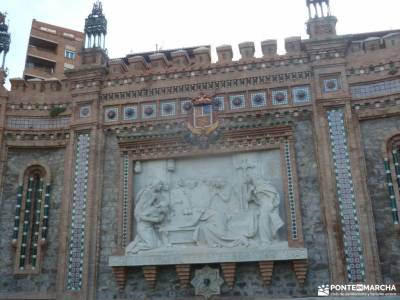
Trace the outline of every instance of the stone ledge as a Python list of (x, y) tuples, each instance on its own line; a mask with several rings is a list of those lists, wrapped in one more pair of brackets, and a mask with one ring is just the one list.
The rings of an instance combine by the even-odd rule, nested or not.
[(179, 249), (171, 248), (172, 249), (152, 250), (135, 255), (113, 256), (109, 257), (109, 267), (136, 266), (173, 265), (180, 264), (202, 264), (213, 263), (236, 262), (278, 261), (299, 260), (308, 259), (307, 249), (303, 248), (268, 248), (264, 249), (256, 248), (241, 248), (231, 249), (221, 248), (217, 249), (211, 248), (203, 248), (189, 251), (187, 250), (179, 252)]

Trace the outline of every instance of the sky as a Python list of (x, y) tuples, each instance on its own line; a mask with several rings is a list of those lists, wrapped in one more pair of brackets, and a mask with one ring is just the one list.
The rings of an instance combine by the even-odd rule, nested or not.
[[(278, 39), (278, 53), (284, 53), (284, 38), (298, 35), (306, 39), (305, 23), (308, 18), (308, 11), (304, 0), (137, 0), (103, 0), (103, 11), (108, 21), (108, 33), (106, 39), (106, 46), (110, 58), (122, 57), (128, 54), (146, 51), (155, 51), (157, 45), (163, 49), (171, 49), (204, 45), (212, 45), (212, 60), (216, 60), (215, 47), (225, 44), (233, 45), (234, 59), (239, 59), (238, 44), (245, 41), (254, 41), (256, 48), (256, 58), (261, 56), (260, 41), (268, 39)], [(5, 65), (9, 70), (9, 78), (22, 77), (28, 40), (32, 19), (76, 30), (83, 31), (85, 19), (91, 11), (94, 0), (0, 0), (0, 11), (7, 11), (12, 41)], [(400, 29), (400, 0), (331, 0), (331, 11), (338, 19), (337, 34), (345, 34)]]

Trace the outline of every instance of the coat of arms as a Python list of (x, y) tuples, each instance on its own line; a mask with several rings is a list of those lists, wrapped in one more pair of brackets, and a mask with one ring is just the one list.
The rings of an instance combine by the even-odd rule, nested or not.
[(218, 139), (220, 135), (218, 128), (219, 123), (217, 119), (217, 109), (215, 109), (215, 104), (211, 97), (201, 94), (199, 97), (192, 99), (190, 103), (191, 111), (189, 115), (189, 119), (187, 124), (189, 132), (185, 135), (185, 139), (189, 142), (202, 148), (208, 148), (209, 144), (212, 143)]

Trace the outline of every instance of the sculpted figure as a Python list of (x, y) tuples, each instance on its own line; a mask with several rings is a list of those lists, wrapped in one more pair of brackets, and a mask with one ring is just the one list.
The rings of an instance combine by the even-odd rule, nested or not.
[(284, 223), (279, 214), (279, 208), (280, 200), (278, 192), (272, 184), (260, 177), (248, 177), (246, 182), (248, 189), (248, 202), (254, 202), (259, 207), (258, 230), (260, 239), (263, 244), (270, 244), (276, 237), (277, 232), (284, 224)]
[(138, 200), (136, 205), (134, 214), (136, 222), (137, 230), (135, 240), (128, 245), (126, 249), (126, 254), (134, 254), (140, 251), (153, 249), (160, 247), (161, 242), (158, 230), (158, 226), (163, 222), (168, 212), (168, 198), (162, 193), (168, 190), (168, 188), (161, 180), (160, 182), (146, 186), (143, 190), (138, 193)]
[(177, 182), (176, 186), (171, 190), (171, 204), (172, 212), (173, 216), (178, 216), (182, 214), (187, 215), (192, 213), (191, 191), (197, 186), (197, 182), (194, 180), (180, 178)]
[(209, 183), (211, 191), (211, 195), (210, 204), (208, 208), (200, 212), (197, 223), (198, 223), (194, 233), (194, 239), (198, 245), (213, 247), (233, 247), (241, 245), (247, 245), (247, 239), (243, 236), (241, 236), (231, 231), (229, 227), (229, 204), (227, 204), (231, 199), (232, 193), (231, 187), (227, 186), (226, 182), (218, 179)]

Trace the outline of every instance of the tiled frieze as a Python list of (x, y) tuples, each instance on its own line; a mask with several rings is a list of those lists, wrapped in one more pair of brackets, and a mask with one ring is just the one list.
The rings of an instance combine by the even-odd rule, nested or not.
[(85, 235), (86, 211), (88, 174), (89, 157), (90, 143), (90, 133), (80, 133), (77, 137), (75, 154), (74, 178), (71, 221), (68, 259), (67, 288), (68, 290), (77, 291), (81, 289), (82, 285), (83, 261), (84, 257)]
[(342, 227), (345, 258), (347, 269), (347, 277), (350, 282), (363, 282), (365, 279), (365, 272), (360, 235), (352, 177), (350, 163), (344, 119), (344, 111), (341, 109), (333, 109), (328, 111), (329, 134), (331, 143), (331, 148), (336, 179), (337, 194), (339, 203), (339, 209)]
[(381, 96), (388, 95), (396, 93), (400, 93), (400, 79), (393, 80), (389, 80), (380, 82), (361, 85), (350, 86), (350, 91), (353, 99)]
[(14, 129), (52, 129), (65, 128), (69, 126), (70, 122), (70, 117), (43, 118), (18, 117), (7, 117), (7, 128)]
[(162, 117), (166, 117), (175, 116), (176, 114), (176, 103), (173, 101), (167, 101), (169, 102), (165, 102), (161, 103), (161, 109), (160, 114)]
[(129, 217), (128, 208), (128, 191), (129, 169), (129, 160), (128, 153), (124, 153), (122, 159), (123, 172), (123, 176), (122, 181), (123, 181), (122, 188), (123, 189), (122, 194), (123, 201), (122, 218), (122, 247), (125, 247), (127, 243), (128, 221), (128, 215)]
[(214, 96), (213, 103), (213, 109), (217, 111), (224, 111), (225, 107), (224, 100), (224, 96), (216, 96), (215, 98)]
[(89, 105), (84, 105), (79, 108), (79, 117), (81, 118), (85, 118), (90, 117), (91, 113), (91, 106)]
[(231, 110), (240, 109), (244, 108), (246, 104), (245, 100), (245, 96), (242, 94), (238, 94), (240, 95), (230, 95), (229, 98), (230, 108)]
[(142, 105), (142, 118), (145, 119), (151, 119), (156, 117), (157, 115), (157, 105), (155, 104), (144, 104), (146, 105)]
[(326, 93), (331, 93), (339, 91), (341, 88), (341, 86), (340, 81), (338, 77), (330, 77), (332, 78), (327, 78), (323, 80), (323, 92)]
[[(273, 106), (290, 105), (288, 104), (300, 105), (309, 104), (312, 98), (310, 88), (311, 87), (307, 85), (290, 88), (269, 90), (245, 91), (232, 94), (221, 94), (213, 96), (212, 105), (213, 111), (226, 112), (233, 112), (245, 109), (262, 109), (269, 108)], [(191, 111), (193, 106), (191, 99), (185, 98), (180, 99), (160, 100), (154, 99), (154, 102), (148, 102), (133, 104), (106, 107), (104, 111), (104, 119), (105, 123), (131, 120), (137, 122), (145, 120), (152, 120), (160, 118), (188, 115)], [(120, 117), (119, 110), (123, 112)], [(289, 102), (290, 99), (294, 100)]]
[(183, 100), (179, 103), (181, 103), (181, 114), (188, 114), (192, 108), (192, 101), (187, 99), (185, 100)]
[(125, 106), (123, 110), (123, 119), (126, 120), (136, 120), (138, 117), (138, 111), (137, 106)]
[(105, 109), (105, 122), (110, 122), (117, 121), (118, 119), (118, 108), (116, 107), (110, 107)]
[(265, 92), (259, 92), (257, 93), (252, 93), (251, 96), (251, 106), (254, 108), (262, 107), (267, 105), (266, 94)]
[(275, 105), (287, 105), (288, 103), (288, 91), (286, 90), (276, 90), (272, 91), (272, 104)]
[(309, 86), (302, 86), (300, 87), (296, 87), (292, 89), (292, 94), (293, 104), (303, 104), (311, 102), (311, 94)]
[(291, 158), (290, 145), (288, 141), (285, 142), (284, 148), (285, 162), (287, 178), (288, 194), (290, 213), (290, 220), (291, 236), (292, 240), (297, 240), (298, 238), (298, 230), (296, 212), (296, 197), (294, 185), (293, 171), (292, 162)]

